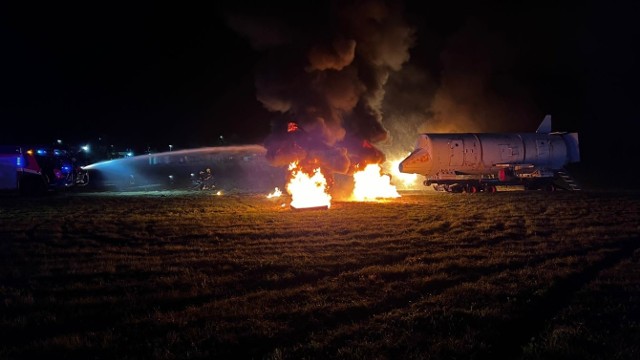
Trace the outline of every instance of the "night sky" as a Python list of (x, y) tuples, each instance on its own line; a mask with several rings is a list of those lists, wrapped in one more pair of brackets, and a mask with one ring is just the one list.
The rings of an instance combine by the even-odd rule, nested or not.
[[(554, 131), (579, 131), (583, 160), (577, 172), (606, 183), (608, 172), (623, 173), (634, 151), (635, 127), (640, 118), (638, 102), (640, 28), (637, 23), (640, 6), (633, 2), (597, 2), (575, 5), (531, 1), (508, 5), (488, 2), (432, 2), (411, 0), (399, 7), (397, 1), (386, 7), (370, 6), (379, 2), (283, 2), (217, 1), (208, 5), (98, 2), (1, 5), (0, 16), (1, 75), (0, 86), (0, 144), (49, 143), (59, 138), (70, 144), (100, 141), (136, 148), (188, 148), (221, 144), (220, 135), (226, 144), (262, 143), (282, 119), (300, 118), (311, 127), (322, 117), (325, 140), (338, 136), (337, 129), (381, 145), (382, 150), (404, 151), (413, 147), (416, 133), (427, 131), (534, 131), (545, 114), (552, 114)], [(385, 25), (373, 33), (360, 19), (366, 11)], [(356, 114), (335, 126), (335, 109)], [(322, 88), (324, 101), (319, 102), (305, 90), (310, 87)], [(307, 77), (311, 70), (334, 74), (320, 79)]]

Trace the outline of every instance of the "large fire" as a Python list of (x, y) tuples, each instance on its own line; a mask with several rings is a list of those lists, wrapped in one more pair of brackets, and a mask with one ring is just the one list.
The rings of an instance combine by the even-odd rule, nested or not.
[(378, 199), (389, 198), (396, 198), (400, 197), (395, 187), (390, 182), (392, 178), (388, 175), (382, 174), (380, 165), (376, 164), (368, 164), (364, 170), (356, 172), (353, 176), (354, 180), (354, 187), (352, 199), (358, 201), (374, 201)]
[[(327, 181), (320, 168), (316, 168), (311, 175), (303, 171), (298, 162), (293, 162), (289, 164), (290, 179), (286, 187), (287, 192), (291, 195), (291, 207), (297, 209), (317, 207), (330, 207), (332, 198), (327, 189)], [(351, 199), (355, 201), (376, 201), (381, 199), (396, 198), (400, 197), (395, 186), (391, 184), (391, 176), (386, 174), (382, 174), (382, 169), (380, 165), (376, 164), (368, 164), (363, 171), (358, 171), (353, 174), (354, 187)], [(282, 193), (277, 187), (274, 192), (268, 195), (267, 198), (279, 197)]]
[(418, 174), (413, 174), (403, 173), (399, 171), (399, 165), (404, 159), (399, 159), (397, 160), (391, 161), (391, 173), (396, 183), (400, 182), (404, 188), (411, 188), (416, 186), (418, 178)]
[(291, 179), (286, 187), (287, 191), (291, 196), (292, 200), (290, 205), (294, 208), (326, 207), (329, 208), (331, 204), (331, 197), (327, 192), (327, 180), (321, 172), (320, 168), (316, 168), (311, 176), (301, 170), (297, 162), (293, 162), (288, 166), (291, 173)]

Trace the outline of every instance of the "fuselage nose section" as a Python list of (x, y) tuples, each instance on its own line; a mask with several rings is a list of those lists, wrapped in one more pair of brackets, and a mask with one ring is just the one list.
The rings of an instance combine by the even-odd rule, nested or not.
[(406, 158), (399, 164), (399, 171), (402, 173), (419, 174), (423, 174), (426, 169), (429, 165), (430, 158), (428, 152), (424, 149), (418, 149), (411, 154)]

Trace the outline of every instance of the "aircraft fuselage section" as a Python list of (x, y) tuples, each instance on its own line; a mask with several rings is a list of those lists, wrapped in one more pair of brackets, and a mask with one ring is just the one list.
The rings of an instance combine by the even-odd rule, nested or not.
[(566, 165), (580, 160), (577, 133), (564, 133), (537, 132), (533, 133), (440, 133), (420, 134), (414, 151), (400, 163), (399, 170), (404, 173), (413, 173), (426, 176), (427, 183), (489, 181), (495, 180), (505, 182), (510, 179), (519, 179), (553, 177)]

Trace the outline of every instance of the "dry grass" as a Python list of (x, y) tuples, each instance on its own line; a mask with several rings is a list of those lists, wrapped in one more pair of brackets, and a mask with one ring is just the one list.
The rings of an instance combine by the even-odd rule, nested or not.
[(404, 193), (402, 198), (382, 203), (334, 202), (330, 210), (296, 211), (280, 206), (287, 199), (269, 200), (262, 195), (240, 194), (225, 196), (184, 192), (62, 194), (41, 198), (0, 197), (0, 358), (157, 359), (216, 358), (276, 359), (323, 358), (387, 359), (392, 358), (446, 359), (549, 358), (637, 359), (640, 355), (640, 266), (640, 194), (632, 192), (510, 192), (491, 194)]

